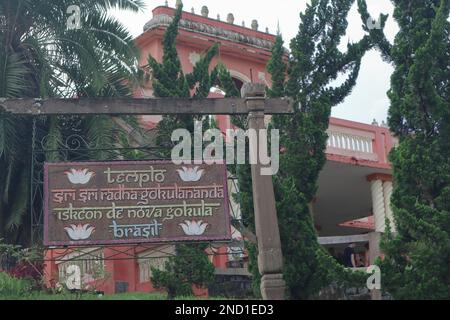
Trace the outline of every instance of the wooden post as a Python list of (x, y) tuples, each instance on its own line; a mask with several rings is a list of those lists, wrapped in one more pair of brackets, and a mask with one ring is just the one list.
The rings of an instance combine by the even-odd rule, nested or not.
[[(268, 300), (284, 300), (286, 288), (282, 273), (282, 254), (280, 237), (276, 210), (272, 176), (266, 175), (261, 175), (261, 170), (262, 166), (258, 158), (257, 164), (251, 164), (254, 209), (256, 232), (258, 247), (258, 263), (259, 271), (262, 277), (261, 282), (261, 291), (263, 299)], [(258, 136), (256, 143), (250, 146), (250, 150), (258, 150), (259, 140), (259, 131), (266, 128), (264, 123), (265, 91), (265, 86), (262, 84), (255, 84), (249, 83), (244, 85), (242, 91), (242, 95), (246, 100), (249, 113), (248, 119), (249, 129), (255, 130)]]

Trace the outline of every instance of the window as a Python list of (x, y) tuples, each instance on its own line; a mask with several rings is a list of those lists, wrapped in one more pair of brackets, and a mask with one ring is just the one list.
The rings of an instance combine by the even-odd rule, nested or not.
[(150, 282), (152, 275), (151, 269), (156, 268), (160, 270), (165, 270), (165, 264), (168, 260), (169, 257), (175, 254), (175, 246), (164, 246), (147, 251), (143, 253), (139, 254), (139, 258), (138, 262), (139, 266), (139, 275), (140, 283)]
[(102, 249), (98, 249), (88, 252), (75, 252), (66, 256), (67, 260), (62, 262), (58, 265), (59, 280), (60, 283), (65, 283), (67, 276), (67, 268), (72, 265), (77, 265), (80, 269), (81, 275), (81, 279), (83, 284), (87, 284), (95, 280), (104, 278), (105, 267), (104, 266), (104, 255)]

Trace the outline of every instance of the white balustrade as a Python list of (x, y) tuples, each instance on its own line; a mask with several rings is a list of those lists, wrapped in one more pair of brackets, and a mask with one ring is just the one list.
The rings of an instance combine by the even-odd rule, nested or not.
[(327, 144), (328, 147), (345, 150), (363, 153), (368, 153), (373, 154), (373, 143), (371, 138), (362, 136), (353, 135), (345, 133), (330, 131), (328, 131), (329, 138)]

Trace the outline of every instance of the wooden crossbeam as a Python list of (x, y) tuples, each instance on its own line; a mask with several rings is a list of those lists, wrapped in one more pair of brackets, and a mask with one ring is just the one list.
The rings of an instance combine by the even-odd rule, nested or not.
[[(198, 115), (231, 115), (248, 114), (249, 112), (245, 99), (235, 98), (213, 99), (166, 98), (162, 99), (108, 98), (55, 99), (8, 99), (0, 98), (0, 111), (21, 115), (82, 115), (86, 114), (95, 115), (161, 115), (175, 114)], [(264, 113), (269, 115), (272, 114), (288, 114), (293, 113), (293, 105), (289, 98), (280, 98), (278, 99), (266, 99)]]

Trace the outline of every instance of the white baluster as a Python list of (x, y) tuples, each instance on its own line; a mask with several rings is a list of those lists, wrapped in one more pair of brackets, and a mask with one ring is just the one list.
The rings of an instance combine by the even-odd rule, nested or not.
[(358, 151), (358, 152), (362, 151), (362, 147), (361, 140), (358, 138), (356, 141), (356, 151)]
[(356, 151), (357, 147), (356, 149), (356, 144), (357, 138), (355, 136), (351, 136), (351, 149), (354, 151)]

